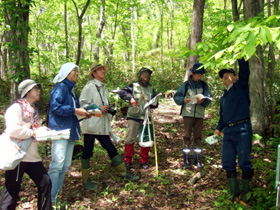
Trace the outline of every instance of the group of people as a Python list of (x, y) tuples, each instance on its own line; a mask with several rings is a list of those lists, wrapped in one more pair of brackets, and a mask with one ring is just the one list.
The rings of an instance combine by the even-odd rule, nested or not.
[[(13, 170), (5, 170), (5, 183), (2, 193), (0, 209), (12, 209), (16, 208), (22, 177), (24, 173), (28, 174), (38, 188), (38, 209), (52, 209), (62, 188), (65, 175), (71, 163), (75, 141), (81, 139), (81, 134), (79, 118), (82, 117), (82, 133), (84, 137), (84, 144), (81, 162), (82, 174), (82, 186), (89, 190), (95, 190), (99, 187), (90, 181), (90, 159), (93, 155), (95, 139), (97, 139), (108, 154), (113, 166), (123, 179), (135, 181), (140, 178), (131, 173), (132, 159), (135, 153), (134, 146), (141, 125), (145, 119), (144, 105), (157, 95), (150, 84), (152, 70), (145, 67), (141, 68), (138, 74), (138, 81), (129, 85), (119, 92), (120, 97), (129, 102), (127, 117), (128, 126), (126, 131), (124, 160), (119, 154), (110, 138), (113, 134), (111, 126), (112, 112), (109, 100), (109, 94), (108, 90), (103, 82), (110, 67), (94, 62), (90, 67), (88, 76), (89, 80), (78, 97), (74, 90), (79, 76), (79, 67), (72, 63), (64, 63), (53, 80), (56, 85), (50, 93), (50, 106), (48, 114), (48, 128), (56, 131), (70, 129), (69, 139), (58, 140), (52, 141), (51, 151), (52, 161), (47, 172), (38, 153), (38, 144), (36, 140), (36, 135), (41, 132), (38, 112), (33, 103), (40, 101), (41, 85), (32, 80), (28, 79), (21, 82), (18, 87), (20, 98), (7, 109), (5, 115), (6, 128), (4, 132), (12, 138), (24, 140), (33, 138), (24, 158)], [(239, 81), (234, 69), (223, 69), (218, 73), (227, 89), (221, 99), (220, 108), (220, 119), (215, 133), (218, 137), (223, 130), (224, 134), (222, 153), (222, 166), (226, 170), (231, 192), (230, 201), (238, 200), (246, 205), (250, 202), (247, 194), (250, 190), (250, 182), (254, 174), (250, 160), (252, 132), (249, 114), (249, 89), (248, 85), (249, 67), (247, 60), (239, 59)], [(179, 88), (174, 97), (176, 104), (181, 105), (181, 114), (183, 118), (185, 132), (183, 144), (183, 151), (184, 165), (187, 170), (191, 168), (190, 150), (194, 149), (194, 165), (199, 168), (203, 167), (201, 162), (203, 121), (205, 109), (210, 103), (209, 97), (211, 96), (208, 84), (200, 79), (206, 72), (201, 63), (195, 63), (190, 70), (192, 74), (188, 81), (183, 83)], [(148, 162), (150, 147), (140, 146), (140, 167), (144, 170), (149, 168)], [(236, 165), (236, 156), (238, 156), (238, 163), (242, 171), (242, 192), (240, 191), (237, 176)], [(101, 117), (93, 117), (90, 111), (92, 107), (99, 108), (101, 112)], [(157, 101), (147, 108), (152, 109), (159, 107)], [(197, 98), (193, 101), (192, 97), (201, 93), (205, 98)]]

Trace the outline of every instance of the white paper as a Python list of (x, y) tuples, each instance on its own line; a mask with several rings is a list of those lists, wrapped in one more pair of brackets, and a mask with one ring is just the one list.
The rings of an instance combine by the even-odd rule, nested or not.
[(161, 93), (158, 94), (148, 102), (144, 105), (144, 110), (146, 108), (155, 102), (157, 101), (155, 100), (159, 99), (157, 98), (163, 94)]
[(40, 132), (35, 136), (35, 139), (38, 141), (56, 140), (67, 139), (69, 139), (70, 135), (70, 129), (66, 129), (64, 130), (58, 131), (52, 130), (48, 130)]
[(192, 104), (196, 104), (197, 103), (197, 99), (201, 100), (204, 99), (208, 99), (212, 101), (213, 99), (211, 97), (207, 97), (201, 94), (196, 94), (198, 95), (191, 96), (190, 99), (191, 99), (190, 103)]

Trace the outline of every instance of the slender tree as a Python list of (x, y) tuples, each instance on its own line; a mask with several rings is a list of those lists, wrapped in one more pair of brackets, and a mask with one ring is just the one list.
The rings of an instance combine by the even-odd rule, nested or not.
[[(97, 43), (100, 41), (103, 29), (105, 25), (105, 0), (101, 0), (99, 16), (99, 22), (96, 34)], [(94, 60), (97, 62), (99, 62), (99, 51), (100, 47), (98, 45), (98, 43), (97, 46), (95, 47), (94, 54)]]
[(76, 61), (76, 65), (79, 65), (80, 60), (81, 56), (82, 37), (82, 29), (83, 17), (89, 5), (91, 0), (87, 0), (86, 4), (82, 10), (81, 14), (79, 14), (79, 10), (75, 1), (73, 0), (72, 1), (75, 7), (77, 15), (78, 21), (79, 32), (78, 39), (77, 56)]
[(65, 0), (64, 3), (64, 14), (65, 30), (65, 52), (66, 60), (67, 62), (69, 58), (69, 54), (68, 41), (68, 23), (67, 18), (68, 20), (67, 11), (67, 0)]
[(131, 0), (131, 9), (130, 7), (131, 13), (131, 32), (132, 48), (132, 71), (135, 72), (135, 45), (134, 30), (134, 21), (133, 17), (134, 13), (134, 4), (133, 0)]
[[(189, 48), (192, 49), (193, 49), (196, 44), (202, 40), (203, 24), (203, 16), (204, 12), (205, 0), (195, 0), (193, 4), (193, 11), (192, 26), (190, 40), (190, 44)], [(191, 56), (188, 58), (186, 72), (184, 80), (188, 80), (189, 74), (189, 70), (192, 66), (194, 63), (198, 61), (198, 56), (196, 55), (192, 56)]]
[(234, 22), (238, 21), (239, 20), (239, 16), (238, 7), (237, 0), (231, 0), (232, 6), (232, 15)]

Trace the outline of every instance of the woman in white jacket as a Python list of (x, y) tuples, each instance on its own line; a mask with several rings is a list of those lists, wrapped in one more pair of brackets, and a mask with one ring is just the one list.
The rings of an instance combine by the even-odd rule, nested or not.
[(33, 103), (40, 100), (40, 91), (41, 85), (32, 80), (28, 79), (23, 81), (19, 84), (18, 91), (21, 97), (7, 109), (5, 115), (5, 120), (6, 128), (3, 135), (8, 135), (12, 139), (19, 140), (19, 142), (30, 141), (29, 147), (27, 147), (26, 155), (16, 167), (12, 170), (5, 170), (5, 184), (3, 188), (1, 199), (0, 208), (1, 210), (8, 209), (16, 209), (17, 201), (23, 174), (27, 173), (37, 186), (38, 190), (38, 209), (42, 209), (47, 210), (52, 209), (51, 202), (51, 181), (43, 164), (38, 152), (38, 143), (34, 138), (38, 132), (39, 122), (39, 116), (35, 107), (34, 109)]
[(95, 139), (99, 141), (103, 148), (107, 150), (109, 156), (112, 161), (112, 164), (121, 175), (125, 178), (129, 180), (137, 180), (140, 178), (132, 174), (127, 171), (123, 161), (117, 150), (113, 144), (110, 138), (110, 132), (112, 132), (111, 125), (111, 118), (109, 100), (109, 93), (103, 81), (109, 68), (109, 67), (97, 63), (93, 63), (90, 68), (89, 78), (90, 80), (85, 86), (82, 91), (80, 98), (80, 103), (81, 107), (87, 107), (94, 104), (101, 108), (101, 117), (92, 117), (92, 118), (83, 120), (82, 127), (82, 132), (84, 135), (84, 146), (81, 163), (82, 163), (82, 178), (84, 187), (90, 190), (96, 190), (97, 186), (93, 184), (90, 180), (89, 176), (90, 172), (90, 157), (93, 156), (93, 152)]

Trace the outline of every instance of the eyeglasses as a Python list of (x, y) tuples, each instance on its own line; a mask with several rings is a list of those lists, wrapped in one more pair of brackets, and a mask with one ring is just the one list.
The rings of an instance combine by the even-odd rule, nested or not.
[(75, 68), (76, 69), (74, 69), (71, 71), (78, 74), (79, 72), (79, 70)]
[(95, 70), (97, 71), (105, 71), (105, 68), (99, 68), (97, 69)]

